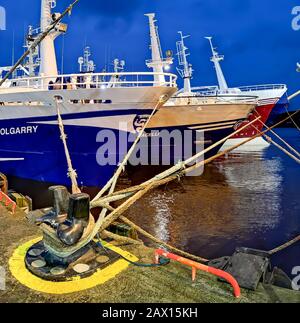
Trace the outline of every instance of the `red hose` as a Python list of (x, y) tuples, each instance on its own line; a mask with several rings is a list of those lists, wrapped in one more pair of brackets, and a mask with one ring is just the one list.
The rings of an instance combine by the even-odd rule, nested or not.
[(160, 255), (161, 256), (173, 260), (185, 265), (192, 267), (192, 276), (193, 282), (196, 278), (196, 270), (200, 270), (206, 272), (223, 279), (227, 281), (233, 288), (235, 298), (239, 298), (241, 295), (241, 291), (238, 283), (234, 277), (228, 273), (224, 271), (211, 267), (196, 262), (182, 257), (171, 253), (169, 253), (161, 249), (157, 249), (155, 252), (155, 259), (157, 264)]

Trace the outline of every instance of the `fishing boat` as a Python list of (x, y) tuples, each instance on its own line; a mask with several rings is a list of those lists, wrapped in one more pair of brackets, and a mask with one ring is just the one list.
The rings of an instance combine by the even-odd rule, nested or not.
[[(254, 95), (228, 95), (224, 96), (220, 95), (203, 95), (203, 93), (193, 92), (191, 86), (192, 68), (187, 59), (188, 55), (187, 48), (184, 43), (185, 36), (180, 31), (181, 39), (177, 44), (179, 62), (183, 69), (177, 69), (184, 80), (184, 88), (173, 96), (153, 117), (148, 124), (147, 131), (157, 136), (163, 136), (162, 133), (167, 129), (169, 133), (176, 130), (183, 133), (190, 131), (192, 135), (194, 146), (190, 151), (194, 153), (204, 149), (218, 142), (223, 138), (228, 136), (236, 130), (238, 125), (246, 120), (255, 108), (257, 104), (257, 97)], [(154, 73), (161, 75), (165, 69), (169, 70), (170, 66), (173, 62), (172, 54), (167, 50), (167, 58), (163, 58), (160, 40), (154, 12), (146, 15), (149, 19), (152, 59), (146, 62), (147, 66), (152, 69)], [(173, 158), (175, 162), (184, 159), (181, 153), (186, 147), (178, 148), (179, 154)], [(205, 155), (205, 159), (218, 152), (222, 145), (220, 145)], [(164, 144), (161, 148), (161, 153), (165, 152), (169, 154), (171, 144)], [(183, 145), (188, 145), (187, 141), (183, 139)], [(183, 156), (187, 158), (191, 156)]]
[[(224, 56), (219, 54), (213, 44), (212, 37), (205, 37), (209, 42), (212, 53), (211, 61), (213, 62), (218, 82), (218, 86), (204, 88), (195, 88), (192, 90), (206, 94), (210, 93), (213, 95), (222, 96), (233, 95), (238, 96), (253, 95), (258, 97), (258, 105), (251, 115), (249, 116), (248, 120), (240, 124), (242, 126), (259, 116), (262, 118), (251, 126), (227, 141), (226, 144), (232, 146), (240, 141), (242, 141), (259, 133), (263, 128), (263, 124), (272, 124), (275, 119), (280, 115), (287, 112), (289, 105), (287, 93), (287, 86), (284, 84), (270, 84), (238, 87), (234, 88), (229, 88), (221, 67), (220, 62), (224, 60)], [(259, 137), (246, 145), (259, 145), (264, 147), (269, 145), (263, 138)], [(246, 149), (244, 145), (242, 149)]]
[[(55, 49), (55, 39), (67, 31), (67, 25), (60, 22), (41, 42), (38, 49), (32, 49), (27, 58), (10, 79), (6, 80), (0, 88), (0, 159), (1, 157), (0, 170), (9, 177), (50, 185), (57, 184), (70, 186), (66, 152), (61, 140), (61, 134), (58, 124), (58, 113), (60, 113), (63, 122), (70, 158), (77, 173), (79, 185), (86, 187), (101, 187), (111, 178), (120, 162), (132, 144), (128, 137), (137, 134), (141, 118), (148, 118), (154, 109), (159, 107), (177, 91), (177, 76), (173, 74), (144, 72), (119, 73), (117, 78), (115, 73), (97, 73), (93, 72), (62, 75), (58, 73)], [(56, 0), (41, 0), (41, 26), (37, 29), (30, 28), (27, 39), (28, 49), (38, 36), (48, 29), (59, 14), (51, 12), (56, 5)], [(0, 68), (1, 76), (12, 67), (4, 67)]]

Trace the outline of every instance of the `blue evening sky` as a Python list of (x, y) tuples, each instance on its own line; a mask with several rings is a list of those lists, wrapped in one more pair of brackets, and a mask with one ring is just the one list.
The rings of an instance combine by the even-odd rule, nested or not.
[[(175, 44), (178, 39), (177, 31), (181, 30), (192, 37), (186, 41), (191, 53), (190, 60), (195, 70), (193, 82), (193, 86), (216, 85), (216, 79), (212, 64), (209, 60), (210, 50), (205, 36), (214, 36), (214, 41), (220, 53), (226, 55), (222, 66), (227, 80), (230, 86), (272, 83), (287, 83), (291, 93), (300, 88), (300, 74), (296, 73), (296, 62), (300, 60), (300, 31), (294, 31), (291, 26), (293, 17), (291, 13), (294, 6), (300, 5), (300, 1), (268, 0), (107, 0), (81, 0), (74, 10), (71, 17), (64, 20), (69, 24), (69, 31), (65, 37), (64, 64), (64, 72), (69, 73), (78, 71), (77, 57), (81, 55), (85, 44), (91, 46), (98, 71), (102, 70), (106, 62), (116, 57), (126, 60), (126, 71), (146, 71), (145, 60), (150, 57), (148, 21), (143, 13), (156, 12), (163, 50), (171, 49), (175, 52)], [(0, 66), (11, 64), (11, 59), (13, 32), (15, 35), (15, 53), (16, 57), (22, 53), (24, 31), (30, 23), (36, 27), (39, 22), (40, 0), (0, 0), (0, 5), (6, 9), (7, 17), (7, 31), (0, 31), (1, 50), (0, 55)], [(61, 47), (62, 38), (57, 40), (57, 60), (60, 68), (62, 53)], [(71, 0), (57, 0), (57, 11), (61, 11), (69, 4)], [(172, 71), (176, 71), (174, 64)]]

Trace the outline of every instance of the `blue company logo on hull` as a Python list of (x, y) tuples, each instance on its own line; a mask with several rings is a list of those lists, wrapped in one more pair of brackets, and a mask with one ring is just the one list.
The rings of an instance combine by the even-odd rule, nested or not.
[(0, 128), (0, 136), (21, 135), (24, 134), (36, 134), (39, 126), (23, 126), (21, 127), (16, 127)]

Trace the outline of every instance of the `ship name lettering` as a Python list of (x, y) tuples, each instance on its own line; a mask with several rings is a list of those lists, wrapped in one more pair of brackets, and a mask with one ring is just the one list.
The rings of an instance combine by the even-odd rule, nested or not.
[(33, 134), (37, 133), (38, 127), (39, 126), (24, 126), (22, 127), (16, 127), (4, 128), (0, 128), (0, 136), (16, 135), (29, 134)]

